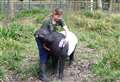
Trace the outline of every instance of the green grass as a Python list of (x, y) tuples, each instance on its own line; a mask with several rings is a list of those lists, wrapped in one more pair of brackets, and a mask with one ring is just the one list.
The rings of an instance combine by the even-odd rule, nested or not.
[[(36, 77), (38, 76), (39, 66), (37, 59), (35, 60), (35, 64), (33, 64), (29, 63), (29, 60), (26, 60), (31, 58), (31, 56), (35, 57), (38, 56), (37, 53), (36, 44), (34, 38), (34, 33), (36, 29), (40, 27), (36, 27), (36, 26), (35, 22), (33, 26), (33, 24), (29, 24), (23, 25), (18, 22), (17, 21), (21, 19), (26, 17), (28, 18), (32, 18), (36, 22), (40, 23), (41, 22), (47, 13), (48, 12), (46, 10), (40, 9), (42, 10), (34, 9), (32, 10), (34, 11), (30, 11), (24, 10), (17, 14), (16, 17), (11, 20), (10, 18), (10, 22), (11, 21), (8, 26), (0, 27), (0, 59), (0, 79), (4, 79), (5, 75), (8, 74), (7, 71), (11, 71), (15, 74), (16, 74), (22, 79), (26, 79), (30, 77), (30, 76), (34, 76)], [(45, 13), (46, 13), (46, 14), (42, 14)], [(28, 66), (23, 66), (26, 65)]]
[(17, 75), (18, 73), (19, 75), (22, 80), (26, 80), (25, 79), (30, 77), (34, 77), (38, 78), (39, 74), (39, 63), (37, 62), (38, 63), (31, 64), (24, 68), (25, 69), (21, 68), (17, 71)]
[(4, 15), (0, 13), (0, 20), (2, 20), (6, 17)]
[[(27, 25), (29, 26), (25, 25), (26, 26), (22, 25), (18, 24), (19, 23), (12, 21), (14, 22), (10, 22), (12, 23), (8, 25), (10, 26), (2, 27), (0, 27), (0, 52), (1, 50), (0, 55), (0, 67), (2, 67), (1, 66), (5, 68), (5, 70), (9, 70), (7, 71), (11, 70), (20, 75), (21, 75), (22, 71), (25, 71), (25, 69), (21, 69), (21, 66), (23, 64), (22, 61), (26, 59), (25, 58), (29, 55), (33, 53), (34, 54), (36, 53), (34, 39), (34, 35), (35, 27), (33, 26)], [(4, 75), (7, 73), (5, 73), (3, 68), (1, 68), (0, 69), (0, 78), (4, 78)], [(31, 69), (30, 71), (32, 71)], [(21, 73), (20, 71), (21, 70)]]
[(100, 76), (105, 80), (106, 80), (106, 81), (111, 79), (112, 80), (118, 79), (120, 76), (120, 59), (119, 61), (120, 55), (119, 56), (120, 53), (119, 48), (113, 47), (112, 48), (108, 50), (108, 51), (105, 55), (101, 61), (96, 64), (92, 65), (92, 71), (96, 73), (96, 74)]
[(15, 16), (16, 17), (12, 19), (17, 19), (27, 17), (34, 19), (36, 22), (41, 23), (45, 17), (46, 16), (48, 16), (48, 10), (46, 9), (34, 8), (30, 10), (22, 10)]
[(86, 12), (70, 14), (66, 17), (65, 17), (67, 25), (69, 25), (69, 28), (76, 33), (80, 42), (83, 42), (87, 44), (87, 47), (95, 49), (99, 52), (100, 50), (104, 50), (103, 55), (103, 59), (99, 61), (95, 64), (92, 65), (92, 69), (91, 69), (93, 72), (94, 73), (101, 77), (101, 80), (97, 82), (110, 82), (114, 81), (119, 78), (120, 78), (120, 49), (119, 51), (120, 47), (120, 15), (111, 15), (98, 11), (96, 12)]

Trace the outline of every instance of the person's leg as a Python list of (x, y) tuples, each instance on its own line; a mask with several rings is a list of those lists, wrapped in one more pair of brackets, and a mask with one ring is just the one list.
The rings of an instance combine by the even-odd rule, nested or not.
[(36, 40), (39, 51), (40, 63), (40, 74), (39, 79), (44, 81), (47, 82), (47, 78), (45, 73), (47, 60), (48, 60), (48, 55), (44, 48), (43, 47), (42, 43), (39, 38), (35, 38)]

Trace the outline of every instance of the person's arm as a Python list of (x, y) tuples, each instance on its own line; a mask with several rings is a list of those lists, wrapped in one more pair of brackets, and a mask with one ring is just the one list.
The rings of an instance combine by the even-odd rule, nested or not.
[(67, 34), (67, 33), (69, 30), (66, 24), (63, 26), (65, 33), (65, 37), (66, 39), (68, 35)]
[(60, 23), (61, 27), (63, 27), (63, 28), (65, 32), (65, 38), (67, 38), (67, 33), (69, 30), (63, 19), (61, 19), (59, 23)]
[(59, 26), (60, 24), (63, 29), (64, 29), (65, 33), (65, 38), (62, 39), (60, 45), (59, 43), (59, 47), (64, 47), (68, 41), (68, 32), (69, 30), (63, 19), (62, 18), (59, 22)]
[(68, 41), (68, 33), (69, 29), (68, 29), (67, 25), (64, 25), (63, 28), (65, 32), (65, 38), (63, 38), (60, 42), (59, 47), (64, 47)]
[(43, 43), (43, 47), (48, 51), (50, 51), (50, 48), (47, 47), (45, 43)]

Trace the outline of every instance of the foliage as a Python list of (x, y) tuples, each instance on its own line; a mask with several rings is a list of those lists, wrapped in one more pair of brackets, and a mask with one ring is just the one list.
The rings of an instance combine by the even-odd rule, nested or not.
[[(0, 68), (1, 66), (5, 67), (6, 70), (12, 70), (16, 72), (20, 71), (21, 63), (22, 62), (25, 57), (26, 59), (26, 55), (29, 54), (28, 51), (29, 50), (32, 48), (34, 48), (31, 44), (30, 46), (31, 42), (33, 45), (34, 37), (33, 39), (34, 32), (34, 28), (35, 30), (34, 26), (29, 26), (29, 25), (27, 26), (21, 25), (16, 22), (12, 21), (14, 22), (10, 23), (8, 27), (0, 27), (0, 52), (1, 50), (0, 55)], [(3, 77), (5, 73), (3, 69), (2, 71), (2, 67), (0, 70), (1, 74), (0, 72), (0, 77)], [(35, 52), (33, 49), (32, 50)]]
[(87, 44), (87, 47), (95, 49), (99, 52), (100, 50), (104, 50), (104, 52), (102, 52), (103, 59), (99, 61), (95, 64), (93, 64), (91, 70), (99, 76), (102, 77), (100, 82), (109, 82), (116, 81), (114, 80), (120, 78), (120, 60), (119, 62), (120, 56), (120, 46), (119, 48), (120, 42), (120, 19), (120, 15), (110, 15), (105, 13), (99, 12), (88, 12), (89, 11), (85, 12), (72, 14), (69, 14), (69, 17), (65, 17), (66, 21), (66, 23), (70, 26), (69, 28), (73, 31), (75, 32), (78, 37), (80, 42), (83, 42)]
[(34, 8), (30, 10), (22, 10), (16, 15), (15, 19), (18, 18), (26, 17), (30, 17), (36, 20), (36, 22), (41, 23), (41, 22), (45, 17), (46, 16), (48, 15), (48, 11), (49, 10), (45, 9)]
[(2, 14), (0, 14), (0, 20), (4, 19), (6, 17)]

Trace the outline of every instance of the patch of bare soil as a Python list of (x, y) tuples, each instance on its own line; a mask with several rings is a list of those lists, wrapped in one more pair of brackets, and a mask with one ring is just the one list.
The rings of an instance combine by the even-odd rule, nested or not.
[(75, 60), (71, 66), (66, 66), (65, 69), (64, 73), (64, 77), (62, 81), (58, 81), (56, 78), (52, 77), (51, 78), (51, 82), (97, 82), (98, 79), (97, 79), (96, 75), (91, 72), (90, 68), (91, 64), (95, 63), (97, 60), (98, 59), (100, 58), (100, 54), (97, 53), (95, 49), (91, 49), (86, 47), (85, 45), (80, 45), (82, 46), (78, 46), (76, 50), (75, 56)]
[[(21, 18), (16, 20), (17, 23), (23, 25), (31, 25), (35, 24), (35, 21), (31, 18), (26, 18), (28, 17), (24, 18)], [(11, 22), (11, 20), (5, 19), (4, 19), (0, 21), (0, 25), (1, 27), (5, 27), (9, 25)]]
[(4, 19), (0, 21), (0, 25), (1, 27), (5, 27), (9, 25), (10, 23), (10, 21), (6, 19)]
[[(91, 72), (90, 68), (91, 64), (96, 63), (97, 60), (100, 59), (101, 54), (97, 53), (95, 49), (92, 49), (88, 48), (83, 44), (80, 45), (82, 46), (78, 46), (75, 53), (75, 60), (71, 66), (69, 66), (66, 64), (64, 73), (64, 77), (62, 81), (59, 80), (53, 75), (48, 74), (48, 78), (50, 79), (50, 82), (97, 82), (98, 78), (99, 77), (95, 77), (97, 76)], [(8, 79), (4, 81), (7, 82), (41, 82), (38, 78), (34, 77), (30, 77), (23, 81), (24, 80), (20, 80), (20, 78), (18, 76), (11, 73), (10, 72), (6, 79)], [(27, 63), (29, 63), (28, 61)]]

